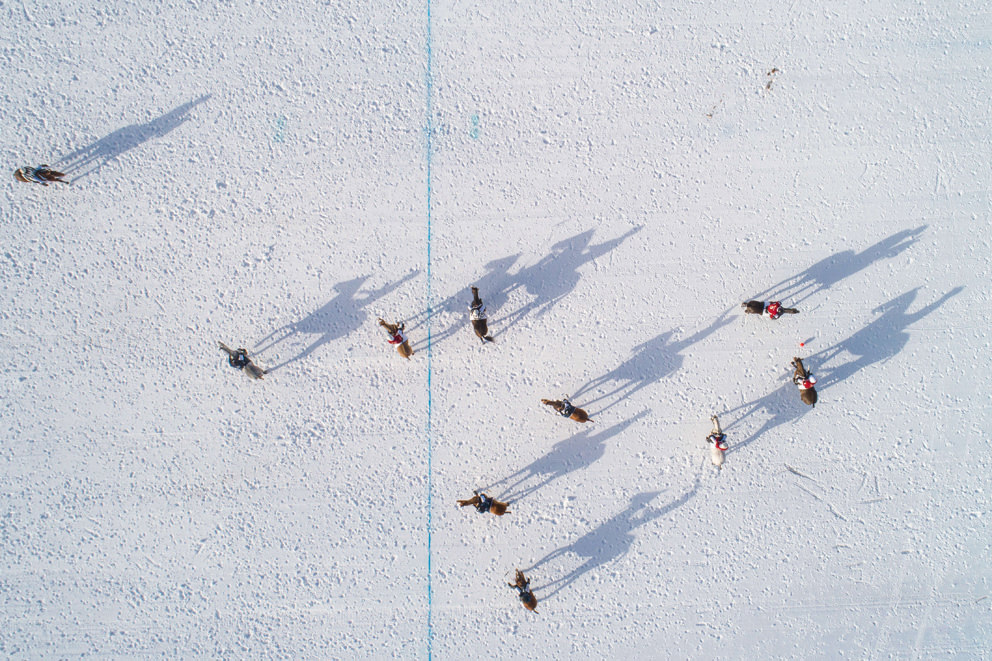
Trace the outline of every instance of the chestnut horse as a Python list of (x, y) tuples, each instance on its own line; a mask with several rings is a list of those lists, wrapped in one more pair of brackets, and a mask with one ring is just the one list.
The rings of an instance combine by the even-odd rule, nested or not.
[(529, 587), (529, 581), (524, 575), (518, 568), (515, 572), (515, 583), (508, 583), (508, 586), (517, 590), (519, 599), (525, 608), (530, 611), (536, 612), (537, 600), (535, 596)]
[(405, 358), (409, 359), (414, 353), (404, 332), (405, 324), (390, 324), (379, 318), (378, 323), (386, 330), (390, 337), (389, 344), (396, 345), (398, 353)]
[(47, 165), (42, 165), (36, 168), (25, 166), (14, 171), (14, 178), (22, 182), (31, 183), (38, 183), (47, 187), (48, 182), (71, 183), (63, 180), (66, 175), (58, 171), (50, 169)]
[(581, 423), (594, 421), (588, 415), (586, 411), (571, 404), (567, 396), (563, 396), (562, 400), (555, 400), (541, 399), (541, 403), (550, 406), (562, 416)]
[(459, 507), (474, 506), (480, 514), (489, 512), (500, 517), (508, 512), (508, 503), (499, 501), (477, 491), (473, 491), (474, 496), (470, 499), (464, 500), (457, 500)]

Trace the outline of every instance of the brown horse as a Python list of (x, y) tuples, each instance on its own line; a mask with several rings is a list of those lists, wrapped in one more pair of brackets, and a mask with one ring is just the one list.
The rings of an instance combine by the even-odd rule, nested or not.
[(479, 513), (484, 513), (489, 512), (500, 517), (508, 512), (508, 503), (499, 501), (477, 491), (473, 491), (474, 496), (470, 499), (466, 500), (457, 500), (459, 507), (474, 506)]
[(515, 583), (508, 583), (508, 586), (517, 590), (519, 598), (524, 607), (528, 610), (536, 613), (537, 599), (529, 587), (529, 581), (518, 568), (515, 572)]
[(58, 171), (50, 169), (47, 165), (42, 165), (36, 168), (25, 166), (14, 171), (14, 178), (22, 182), (31, 183), (38, 183), (47, 187), (48, 182), (71, 183), (63, 180), (66, 175)]
[(555, 400), (541, 399), (541, 403), (552, 407), (557, 412), (564, 417), (568, 418), (581, 423), (594, 421), (588, 415), (586, 411), (571, 404), (566, 395), (560, 400)]
[(247, 354), (247, 350), (241, 347), (236, 351), (221, 342), (219, 344), (220, 348), (228, 354), (229, 364), (233, 367), (244, 370), (250, 376), (255, 379), (262, 379), (264, 375), (268, 372), (260, 368)]
[(799, 387), (801, 398), (804, 403), (815, 407), (818, 397), (814, 386), (816, 380), (812, 373), (807, 370), (799, 357), (793, 357), (792, 365), (795, 369), (793, 376), (793, 383)]
[(742, 303), (741, 306), (746, 314), (768, 314), (769, 318), (773, 320), (777, 319), (783, 314), (797, 314), (799, 309), (781, 307), (781, 302), (777, 301), (766, 302), (753, 300)]
[(494, 341), (488, 331), (486, 311), (478, 292), (478, 288), (473, 286), (471, 289), (473, 296), (473, 300), (470, 307), (470, 319), (475, 333), (483, 343)]
[(409, 359), (414, 353), (409, 344), (408, 338), (403, 332), (406, 324), (389, 324), (379, 317), (378, 322), (387, 332), (390, 336), (388, 343), (397, 346), (398, 353), (405, 358)]

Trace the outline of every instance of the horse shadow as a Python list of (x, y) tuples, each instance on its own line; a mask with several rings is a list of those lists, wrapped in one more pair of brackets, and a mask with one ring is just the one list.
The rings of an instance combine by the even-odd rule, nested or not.
[(537, 590), (553, 590), (541, 598), (545, 600), (550, 599), (587, 573), (626, 555), (636, 540), (635, 530), (680, 508), (696, 495), (701, 484), (698, 475), (693, 487), (677, 499), (662, 507), (647, 507), (662, 492), (646, 492), (636, 495), (625, 510), (601, 524), (594, 530), (584, 535), (572, 543), (549, 553), (523, 572), (528, 574), (544, 565), (569, 553), (585, 559), (579, 566), (564, 575), (534, 589)]
[(778, 283), (767, 290), (752, 297), (756, 300), (777, 300), (788, 301), (790, 305), (796, 305), (880, 260), (894, 258), (917, 242), (920, 236), (928, 227), (924, 225), (917, 228), (898, 232), (882, 240), (859, 253), (849, 250), (843, 251), (824, 259), (794, 276)]
[(73, 182), (77, 181), (88, 175), (99, 171), (103, 167), (126, 152), (150, 140), (164, 136), (191, 118), (191, 109), (211, 98), (209, 93), (182, 105), (154, 120), (143, 124), (135, 124), (121, 128), (87, 146), (72, 152), (58, 161), (59, 169), (70, 175), (74, 175)]
[(503, 495), (498, 499), (513, 502), (527, 497), (567, 474), (592, 465), (604, 455), (607, 441), (624, 431), (639, 419), (647, 414), (646, 409), (631, 418), (601, 431), (596, 431), (586, 428), (570, 438), (556, 443), (546, 454), (520, 470), (486, 487), (483, 492), (509, 482), (502, 490)]
[(876, 363), (888, 361), (904, 349), (911, 336), (905, 330), (912, 324), (927, 316), (963, 290), (963, 287), (958, 287), (945, 294), (938, 300), (913, 313), (906, 312), (917, 296), (919, 289), (915, 288), (874, 309), (875, 314), (881, 312), (881, 316), (859, 331), (839, 343), (812, 356), (810, 361), (812, 365), (828, 363), (843, 353), (851, 354), (855, 358), (836, 367), (824, 370), (822, 374), (818, 374), (817, 391), (825, 390)]
[(636, 226), (621, 236), (598, 244), (590, 244), (595, 230), (588, 230), (553, 245), (550, 252), (537, 263), (523, 268), (514, 274), (505, 291), (499, 292), (498, 296), (508, 296), (516, 290), (522, 289), (533, 298), (515, 310), (493, 321), (499, 332), (508, 330), (531, 313), (541, 317), (576, 288), (581, 277), (579, 270), (584, 265), (601, 257), (615, 249), (627, 239), (641, 230), (644, 226)]
[(729, 309), (707, 327), (681, 340), (673, 341), (674, 331), (667, 331), (633, 348), (630, 357), (611, 371), (584, 384), (570, 399), (577, 402), (584, 395), (607, 387), (606, 391), (591, 399), (582, 400), (581, 405), (587, 407), (600, 402), (606, 402), (594, 415), (598, 415), (628, 398), (640, 390), (676, 372), (684, 362), (684, 351), (733, 321)]
[(731, 440), (730, 447), (724, 454), (731, 454), (742, 449), (764, 434), (781, 425), (796, 420), (812, 409), (802, 402), (797, 389), (790, 376), (787, 384), (762, 397), (720, 414), (721, 421), (725, 417), (731, 417), (741, 412), (730, 424), (723, 426), (723, 431), (728, 434), (750, 416), (763, 412), (769, 416), (762, 425), (744, 440), (739, 442)]
[(260, 354), (290, 340), (291, 344), (302, 339), (305, 346), (294, 356), (267, 370), (272, 372), (305, 358), (327, 343), (345, 336), (361, 327), (369, 319), (365, 308), (383, 296), (417, 275), (420, 271), (413, 271), (402, 278), (373, 290), (362, 293), (358, 292), (369, 276), (363, 276), (336, 284), (333, 288), (338, 294), (324, 305), (301, 320), (289, 323), (271, 332), (259, 342), (255, 351)]

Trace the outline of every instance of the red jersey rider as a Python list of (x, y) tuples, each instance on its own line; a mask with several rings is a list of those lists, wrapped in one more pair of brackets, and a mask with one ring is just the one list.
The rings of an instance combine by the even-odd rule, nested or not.
[(714, 446), (721, 451), (725, 452), (729, 447), (729, 446), (726, 440), (726, 435), (722, 431), (717, 416), (713, 415), (711, 419), (714, 424), (714, 427), (710, 435), (706, 436), (706, 441)]
[(813, 388), (817, 381), (815, 377), (812, 373), (808, 373), (805, 380), (798, 376), (794, 377), (794, 382), (798, 387), (800, 391), (808, 390)]
[(402, 324), (397, 327), (396, 333), (392, 335), (388, 342), (391, 345), (400, 345), (408, 339), (403, 332), (405, 326), (406, 325)]

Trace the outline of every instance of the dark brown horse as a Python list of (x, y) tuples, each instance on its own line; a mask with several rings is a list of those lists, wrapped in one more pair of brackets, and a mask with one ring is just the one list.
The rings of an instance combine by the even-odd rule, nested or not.
[(753, 300), (742, 303), (741, 306), (746, 314), (768, 314), (769, 318), (773, 320), (777, 319), (783, 314), (797, 314), (799, 309), (791, 308), (781, 307), (781, 302), (777, 301), (766, 302)]
[(793, 376), (793, 382), (799, 388), (802, 401), (806, 404), (810, 405), (814, 407), (817, 402), (817, 394), (814, 386), (816, 380), (812, 373), (806, 369), (799, 357), (794, 357), (792, 364), (795, 369)]
[(552, 407), (557, 412), (564, 417), (568, 418), (581, 423), (594, 421), (588, 415), (586, 411), (571, 404), (566, 395), (562, 400), (555, 400), (541, 399), (541, 403)]
[(246, 349), (240, 348), (235, 351), (220, 341), (219, 347), (228, 354), (229, 365), (238, 369), (242, 369), (250, 376), (255, 379), (262, 379), (264, 375), (268, 372), (260, 368), (248, 355)]
[(470, 308), (470, 319), (475, 333), (483, 343), (494, 341), (488, 330), (486, 311), (478, 292), (478, 288), (473, 286), (471, 289), (473, 295), (473, 299)]

